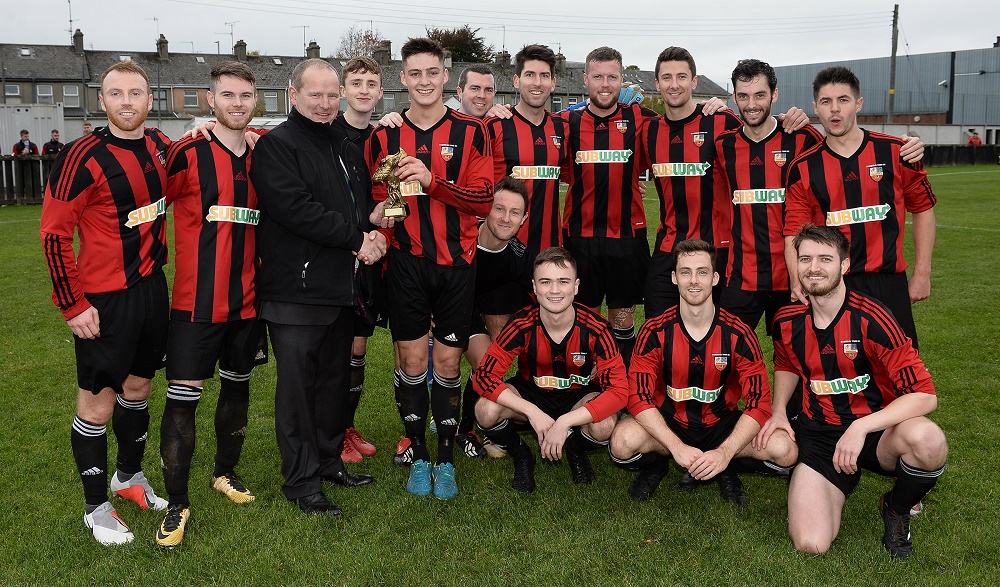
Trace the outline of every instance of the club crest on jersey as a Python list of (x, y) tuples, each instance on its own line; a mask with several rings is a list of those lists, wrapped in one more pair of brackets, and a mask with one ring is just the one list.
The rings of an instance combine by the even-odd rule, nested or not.
[(158, 159), (161, 165), (165, 168), (166, 166), (166, 162), (165, 151), (158, 151), (157, 154)]
[(625, 120), (616, 121), (616, 127), (619, 132), (623, 134), (628, 130), (628, 122)]
[(705, 137), (706, 133), (704, 132), (696, 132), (692, 134), (692, 139), (695, 145), (699, 147), (703, 145), (705, 141)]
[(880, 181), (884, 174), (883, 169), (883, 164), (874, 164), (868, 166), (869, 172), (870, 177), (876, 182)]
[(550, 136), (550, 137), (554, 146), (558, 148), (561, 147), (562, 142), (563, 138), (561, 136), (555, 135)]
[(844, 354), (848, 359), (853, 360), (857, 357), (858, 353), (858, 347), (856, 341), (843, 341), (843, 350)]
[(440, 149), (440, 154), (443, 160), (447, 162), (453, 158), (455, 149), (455, 145), (443, 144)]
[(729, 356), (724, 354), (719, 355), (713, 355), (715, 368), (719, 371), (725, 370), (728, 365)]
[(773, 151), (773, 161), (778, 167), (782, 167), (786, 164), (788, 151), (785, 150)]
[(586, 363), (587, 354), (580, 352), (578, 353), (571, 353), (572, 359), (573, 364), (578, 367), (582, 366)]

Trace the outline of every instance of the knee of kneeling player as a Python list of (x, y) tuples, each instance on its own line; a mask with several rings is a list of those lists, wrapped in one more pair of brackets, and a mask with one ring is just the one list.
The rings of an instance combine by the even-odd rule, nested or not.
[(928, 421), (910, 434), (907, 440), (910, 445), (910, 451), (917, 462), (909, 463), (910, 458), (906, 459), (909, 464), (926, 469), (937, 469), (944, 465), (948, 454), (948, 448), (946, 438), (942, 430), (935, 423)]
[(776, 433), (771, 436), (768, 442), (768, 459), (778, 465), (784, 467), (790, 467), (796, 463), (798, 454), (797, 445), (784, 431), (777, 431), (781, 433)]
[(830, 541), (824, 540), (815, 535), (795, 536), (793, 534), (792, 539), (795, 549), (801, 552), (816, 555), (824, 554), (828, 551), (831, 545)]
[(634, 439), (627, 433), (618, 428), (611, 434), (609, 444), (609, 449), (613, 457), (620, 460), (626, 460), (636, 455), (638, 451), (638, 446)]
[(612, 435), (617, 420), (615, 415), (599, 421), (584, 425), (583, 430), (593, 439), (600, 442), (607, 441)]
[(500, 420), (500, 414), (501, 406), (495, 402), (486, 398), (480, 397), (480, 401), (477, 401), (474, 408), (476, 420), (480, 427), (484, 429), (494, 427)]

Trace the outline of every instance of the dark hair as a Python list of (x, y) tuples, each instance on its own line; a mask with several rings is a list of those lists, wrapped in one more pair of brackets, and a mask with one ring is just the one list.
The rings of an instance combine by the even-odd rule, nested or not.
[(521, 196), (524, 201), (524, 211), (527, 212), (529, 201), (529, 193), (527, 188), (523, 181), (508, 175), (497, 181), (494, 187), (494, 194), (502, 190), (513, 192)]
[(428, 38), (409, 38), (401, 47), (400, 52), (402, 61), (405, 63), (409, 57), (418, 54), (427, 53), (433, 55), (443, 62), (444, 56), (444, 51), (442, 47), (438, 42)]
[(817, 99), (820, 89), (827, 85), (834, 84), (845, 84), (850, 86), (856, 100), (860, 95), (860, 83), (858, 77), (849, 69), (843, 66), (832, 66), (820, 70), (816, 75), (813, 82), (813, 88), (814, 100)]
[(769, 89), (772, 94), (777, 87), (777, 80), (775, 72), (772, 66), (765, 62), (755, 59), (744, 59), (739, 61), (735, 69), (733, 70), (731, 79), (735, 94), (735, 89), (737, 81), (748, 83), (758, 76), (763, 76), (767, 81)]
[(210, 87), (214, 93), (217, 82), (225, 75), (232, 76), (247, 82), (254, 86), (256, 85), (256, 79), (253, 71), (247, 64), (236, 61), (224, 61), (215, 65), (210, 72)]
[(797, 254), (802, 242), (807, 240), (834, 247), (838, 252), (841, 261), (849, 257), (849, 241), (842, 231), (835, 227), (827, 226), (818, 226), (811, 223), (806, 223), (798, 232), (793, 241), (793, 245)]
[(707, 253), (711, 260), (711, 264), (713, 271), (717, 271), (717, 253), (715, 247), (704, 240), (696, 238), (684, 240), (676, 244), (674, 250), (675, 260), (682, 255), (703, 252)]
[(318, 67), (326, 69), (333, 72), (336, 77), (337, 72), (333, 65), (324, 59), (316, 58), (311, 58), (302, 61), (296, 65), (292, 72), (291, 85), (296, 91), (301, 91), (302, 87), (302, 79), (305, 71), (311, 67)]
[(30, 134), (28, 130), (26, 129), (22, 129), (19, 134), (21, 135)]
[(692, 77), (697, 75), (695, 62), (693, 57), (689, 51), (680, 47), (672, 46), (665, 49), (658, 55), (654, 71), (654, 76), (658, 77), (659, 71), (659, 67), (662, 63), (672, 61), (683, 61), (687, 63), (691, 71)]
[(130, 60), (116, 62), (108, 67), (103, 73), (101, 77), (101, 91), (103, 91), (103, 84), (107, 76), (113, 72), (117, 71), (140, 75), (145, 81), (147, 85), (147, 92), (150, 88), (148, 76), (141, 66)]
[(603, 46), (593, 50), (587, 55), (585, 63), (585, 71), (588, 69), (591, 62), (605, 62), (614, 61), (618, 63), (620, 70), (623, 62), (621, 53), (617, 50), (607, 46)]
[(342, 73), (342, 78), (346, 78), (349, 74), (358, 73), (368, 73), (382, 76), (382, 69), (379, 63), (370, 57), (360, 56), (351, 59), (343, 66)]
[(476, 73), (482, 75), (488, 75), (493, 76), (494, 74), (493, 70), (488, 66), (484, 65), (472, 65), (463, 70), (460, 75), (458, 85), (464, 92), (467, 82), (468, 73)]
[(57, 129), (53, 129), (50, 131), (50, 135), (53, 132), (59, 132), (59, 130)]
[(542, 61), (549, 65), (550, 69), (550, 73), (555, 74), (556, 55), (548, 46), (537, 44), (531, 44), (523, 47), (515, 56), (515, 74), (520, 76), (524, 68), (525, 62), (531, 60), (537, 60)]
[(550, 247), (540, 252), (533, 262), (533, 273), (541, 264), (551, 263), (561, 268), (572, 267), (575, 274), (577, 271), (577, 263), (570, 252), (566, 249), (562, 247)]

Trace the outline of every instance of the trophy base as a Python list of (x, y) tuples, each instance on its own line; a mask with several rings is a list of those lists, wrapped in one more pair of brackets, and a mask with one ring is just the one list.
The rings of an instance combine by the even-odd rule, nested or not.
[(383, 212), (383, 218), (402, 219), (407, 217), (409, 213), (409, 205), (405, 202), (401, 202), (399, 206), (384, 207)]

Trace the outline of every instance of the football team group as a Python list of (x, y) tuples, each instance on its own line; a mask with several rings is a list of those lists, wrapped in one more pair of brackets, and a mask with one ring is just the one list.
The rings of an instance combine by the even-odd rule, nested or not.
[[(603, 449), (615, 465), (637, 472), (627, 492), (637, 502), (652, 498), (673, 460), (683, 489), (716, 483), (722, 499), (742, 505), (748, 501), (738, 474), (751, 472), (788, 477), (788, 532), (796, 550), (826, 553), (840, 530), (842, 509), (865, 469), (894, 480), (880, 501), (884, 548), (900, 559), (911, 554), (910, 521), (944, 469), (948, 449), (943, 431), (926, 417), (937, 406), (934, 385), (918, 354), (911, 304), (929, 296), (935, 198), (922, 165), (920, 140), (888, 136), (856, 125), (863, 102), (857, 77), (845, 67), (824, 68), (814, 77), (814, 110), (825, 136), (799, 108), (772, 115), (779, 91), (772, 66), (753, 58), (740, 61), (732, 73), (734, 112), (716, 97), (698, 105), (696, 62), (685, 48), (668, 47), (656, 58), (655, 82), (665, 113), (652, 112), (624, 81), (621, 53), (604, 46), (587, 55), (583, 77), (589, 100), (562, 113), (545, 110), (556, 87), (556, 55), (545, 45), (527, 45), (515, 56), (515, 106), (495, 105), (496, 79), (490, 67), (470, 67), (459, 77), (457, 110), (442, 102), (449, 75), (438, 43), (418, 37), (403, 44), (400, 77), (409, 94), (409, 108), (370, 123), (382, 95), (382, 67), (371, 58), (354, 58), (338, 72), (327, 60), (305, 59), (293, 71), (288, 119), (269, 132), (247, 130), (257, 103), (254, 73), (245, 63), (226, 61), (212, 68), (208, 98), (217, 119), (174, 141), (144, 123), (153, 103), (147, 74), (132, 61), (117, 62), (101, 76), (100, 102), (109, 124), (67, 145), (57, 157), (46, 187), (40, 234), (57, 304), (74, 335), (79, 392), (70, 441), (85, 493), (84, 523), (102, 545), (134, 540), (107, 493), (165, 513), (155, 541), (166, 547), (180, 545), (191, 513), (188, 486), (195, 446), (196, 412), (207, 379), (220, 375), (212, 488), (239, 505), (256, 499), (236, 471), (247, 430), (251, 370), (273, 354), (276, 367), (275, 422), (284, 496), (308, 514), (342, 515), (322, 486), (367, 486), (374, 478), (344, 468), (377, 451), (354, 427), (365, 375), (367, 341), (378, 326), (390, 328), (395, 354), (394, 391), (403, 435), (392, 460), (408, 468), (407, 493), (450, 500), (459, 494), (454, 455), (507, 458), (515, 491), (534, 492), (536, 455), (521, 433), (536, 437), (542, 459), (566, 461), (574, 484), (595, 481), (588, 454)], [(152, 378), (165, 365), (168, 384), (159, 435), (166, 499), (156, 496), (142, 470)], [(647, 241), (643, 174), (649, 171), (660, 204), (653, 252)], [(755, 331), (762, 318), (774, 347), (772, 384)], [(168, 297), (166, 210), (173, 207), (173, 292)], [(903, 247), (907, 211), (912, 214), (913, 264), (909, 279)], [(116, 469), (108, 476), (108, 421), (117, 440)], [(467, 383), (460, 378), (463, 354), (473, 369)], [(636, 325), (633, 310), (641, 303), (646, 321)], [(427, 429), (437, 432), (433, 457)]]

